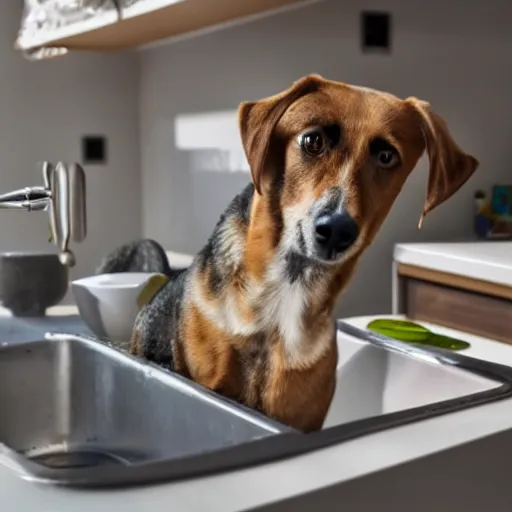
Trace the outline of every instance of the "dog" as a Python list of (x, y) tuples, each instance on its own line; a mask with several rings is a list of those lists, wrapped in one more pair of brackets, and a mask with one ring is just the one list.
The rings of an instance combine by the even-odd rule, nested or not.
[(480, 164), (474, 157), (464, 153), (451, 136), (444, 120), (431, 110), (429, 103), (415, 98), (400, 99), (388, 93), (328, 80), (314, 74), (300, 79), (283, 92), (259, 101), (241, 103), (238, 113), (241, 138), (251, 171), (251, 182), (226, 208), (208, 241), (187, 270), (177, 272), (138, 314), (131, 339), (131, 353), (163, 365), (206, 387), (305, 433), (321, 429), (334, 393), (338, 358), (333, 310), (339, 296), (351, 278), (362, 253), (370, 246), (408, 177), (425, 151), (430, 165), (427, 192), (420, 219), (452, 196), (470, 177)]

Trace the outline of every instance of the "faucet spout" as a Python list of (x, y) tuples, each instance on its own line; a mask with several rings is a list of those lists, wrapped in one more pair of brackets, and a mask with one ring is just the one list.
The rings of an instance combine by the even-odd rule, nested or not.
[(47, 211), (49, 215), (51, 236), (50, 240), (58, 249), (61, 262), (65, 265), (71, 267), (76, 263), (75, 257), (69, 248), (70, 241), (80, 242), (84, 240), (86, 236), (85, 174), (81, 166), (77, 164), (67, 164), (60, 162), (55, 166), (49, 162), (44, 162), (42, 168), (44, 186), (27, 187), (6, 193), (0, 195), (0, 209), (12, 209), (30, 211)]
[(46, 210), (50, 203), (52, 195), (50, 190), (42, 186), (36, 186), (32, 187), (27, 187), (3, 194), (0, 194), (0, 208), (7, 209), (24, 209), (28, 211), (37, 211)]

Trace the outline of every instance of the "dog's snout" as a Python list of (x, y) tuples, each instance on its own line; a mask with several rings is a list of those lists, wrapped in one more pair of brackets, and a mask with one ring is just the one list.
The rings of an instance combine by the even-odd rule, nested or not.
[(342, 213), (325, 214), (318, 217), (315, 223), (315, 238), (318, 246), (326, 259), (333, 259), (337, 254), (347, 250), (356, 240), (359, 234), (359, 227), (352, 217), (347, 212), (340, 212)]

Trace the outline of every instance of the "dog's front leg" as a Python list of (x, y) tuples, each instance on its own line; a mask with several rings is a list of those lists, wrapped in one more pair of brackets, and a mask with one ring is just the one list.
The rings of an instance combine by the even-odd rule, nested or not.
[(334, 341), (328, 351), (314, 364), (308, 368), (286, 369), (280, 356), (274, 357), (270, 367), (264, 392), (262, 397), (263, 413), (283, 423), (304, 432), (311, 432), (321, 429), (328, 412), (335, 390), (336, 381), (337, 347)]

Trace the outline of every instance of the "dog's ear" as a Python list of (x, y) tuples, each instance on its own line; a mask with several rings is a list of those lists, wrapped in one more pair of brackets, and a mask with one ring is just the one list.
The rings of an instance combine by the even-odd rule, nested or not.
[(297, 81), (288, 89), (274, 96), (255, 102), (245, 102), (240, 104), (238, 111), (239, 128), (245, 153), (250, 166), (253, 183), (257, 192), (262, 193), (264, 177), (270, 172), (271, 163), (269, 150), (274, 129), (280, 119), (291, 104), (301, 97), (319, 89), (324, 79), (318, 75), (309, 75)]
[(424, 137), (426, 149), (430, 163), (430, 167), (426, 197), (419, 223), (420, 229), (424, 218), (428, 213), (448, 199), (459, 190), (472, 175), (480, 164), (474, 157), (463, 152), (453, 139), (444, 120), (432, 111), (429, 104), (416, 98), (410, 98), (406, 101), (416, 110)]

